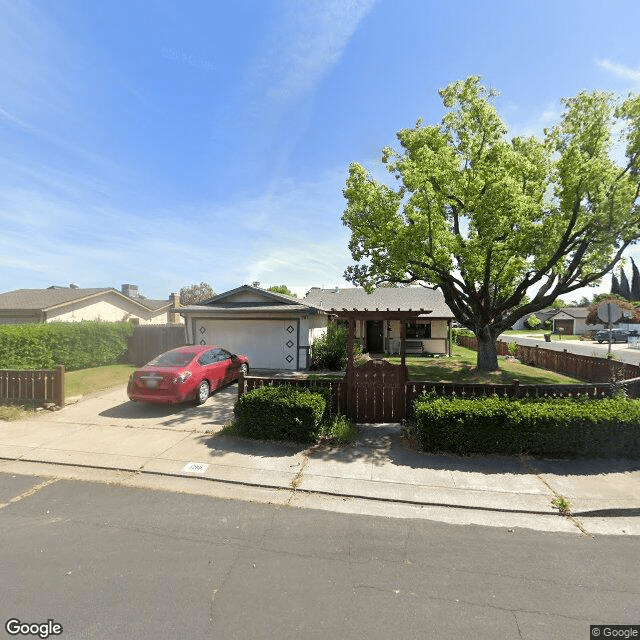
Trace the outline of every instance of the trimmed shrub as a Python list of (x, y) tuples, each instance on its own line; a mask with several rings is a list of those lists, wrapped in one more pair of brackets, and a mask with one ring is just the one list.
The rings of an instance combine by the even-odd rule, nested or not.
[(560, 457), (617, 457), (640, 458), (640, 401), (618, 398), (594, 400), (588, 399), (513, 400), (494, 397), (468, 399), (448, 398), (418, 399), (414, 405), (415, 424), (408, 429), (408, 435), (416, 440), (424, 451), (444, 451), (462, 455), (479, 454), (530, 455)]
[(255, 438), (304, 442), (313, 442), (318, 439), (327, 404), (324, 394), (284, 385), (262, 387), (243, 394), (235, 405), (236, 428), (239, 435)]
[[(348, 329), (343, 325), (329, 323), (326, 334), (313, 342), (312, 351), (311, 369), (317, 370), (322, 369), (334, 371), (340, 371), (346, 367), (347, 359), (347, 349)], [(358, 343), (354, 341), (354, 355), (360, 354), (361, 350)]]
[(68, 371), (118, 363), (128, 348), (128, 340), (134, 331), (131, 323), (116, 323), (86, 321), (75, 323), (58, 322), (43, 324), (0, 325), (0, 369), (50, 369), (62, 363)]

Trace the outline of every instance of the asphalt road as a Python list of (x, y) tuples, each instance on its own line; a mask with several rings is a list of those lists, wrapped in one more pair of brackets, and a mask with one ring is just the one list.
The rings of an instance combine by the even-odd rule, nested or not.
[(175, 638), (204, 639), (296, 638), (337, 640), (390, 638), (589, 639), (589, 624), (640, 624), (640, 587), (637, 571), (640, 555), (639, 537), (583, 537), (577, 534), (556, 534), (339, 514), (92, 483), (0, 474), (0, 615), (4, 635), (7, 619), (41, 623), (50, 619), (63, 626), (62, 638), (141, 639)]

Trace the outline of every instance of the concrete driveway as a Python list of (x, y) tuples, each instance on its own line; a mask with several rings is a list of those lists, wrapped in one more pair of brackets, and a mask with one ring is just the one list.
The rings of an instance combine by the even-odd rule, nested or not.
[(188, 403), (177, 405), (158, 405), (132, 402), (128, 399), (125, 386), (115, 388), (93, 394), (65, 407), (63, 411), (53, 412), (39, 412), (34, 419), (56, 423), (109, 426), (123, 426), (131, 428), (152, 428), (203, 433), (220, 431), (222, 427), (233, 419), (233, 409), (237, 396), (237, 383), (233, 383), (214, 393), (203, 405), (197, 406)]

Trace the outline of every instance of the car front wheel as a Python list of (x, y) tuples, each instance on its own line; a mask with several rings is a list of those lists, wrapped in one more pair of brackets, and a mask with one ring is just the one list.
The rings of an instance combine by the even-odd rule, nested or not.
[(240, 366), (239, 371), (239, 372), (246, 376), (248, 374), (249, 370), (248, 365), (245, 363), (244, 363)]
[(208, 382), (204, 379), (199, 385), (196, 392), (196, 396), (195, 401), (196, 405), (200, 405), (204, 403), (208, 398), (210, 394), (210, 388)]

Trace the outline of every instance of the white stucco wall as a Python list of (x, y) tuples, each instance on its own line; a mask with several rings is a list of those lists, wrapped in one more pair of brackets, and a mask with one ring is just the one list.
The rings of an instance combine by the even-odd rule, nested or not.
[(136, 304), (113, 294), (108, 294), (105, 296), (97, 299), (93, 302), (88, 303), (80, 301), (71, 305), (67, 305), (58, 312), (51, 310), (47, 313), (47, 322), (76, 322), (88, 320), (112, 322), (117, 322), (138, 319), (140, 324), (164, 324), (169, 322), (167, 310), (160, 312), (146, 311)]

